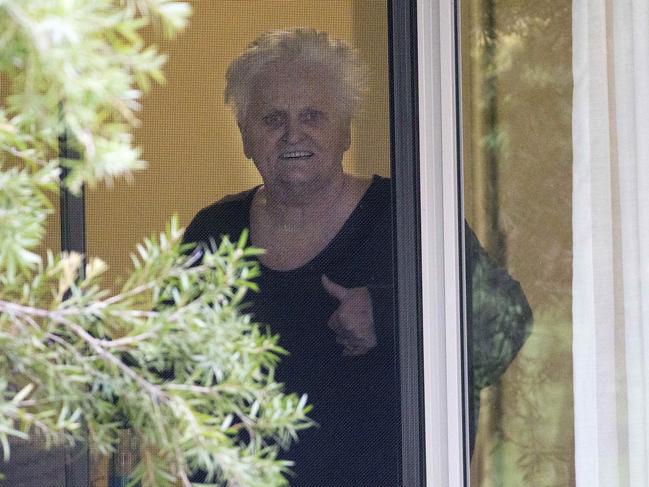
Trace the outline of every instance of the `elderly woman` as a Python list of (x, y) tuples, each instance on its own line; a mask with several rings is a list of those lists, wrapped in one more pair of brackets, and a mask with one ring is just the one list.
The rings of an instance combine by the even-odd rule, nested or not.
[(263, 185), (222, 200), (200, 211), (186, 231), (186, 242), (206, 242), (226, 234), (236, 239), (245, 228), (250, 228), (250, 243), (267, 251), (260, 259), (262, 272), (251, 308), (256, 321), (268, 323), (290, 355), (282, 360), (276, 376), (291, 391), (307, 393), (314, 408), (311, 416), (319, 426), (306, 430), (285, 457), (296, 462), (290, 485), (316, 487), (393, 487), (397, 486), (398, 424), (392, 313), (392, 267), (389, 181), (382, 178), (362, 179), (343, 172), (342, 157), (349, 148), (351, 120), (362, 96), (365, 67), (351, 48), (309, 28), (263, 34), (228, 69), (225, 97), (234, 110), (242, 138), (244, 155), (253, 161), (262, 178)]
[[(186, 242), (207, 242), (227, 234), (235, 240), (248, 227), (251, 244), (267, 251), (260, 259), (262, 274), (258, 281), (260, 291), (252, 297), (252, 313), (258, 322), (268, 323), (290, 355), (281, 361), (276, 376), (290, 391), (306, 392), (315, 407), (311, 415), (319, 426), (302, 432), (299, 442), (283, 457), (295, 461), (291, 486), (318, 487), (396, 487), (399, 483), (399, 409), (394, 336), (390, 181), (377, 176), (366, 180), (343, 172), (342, 159), (350, 146), (352, 118), (362, 97), (366, 69), (355, 52), (343, 43), (315, 30), (300, 28), (264, 34), (232, 63), (227, 73), (226, 100), (233, 108), (242, 137), (244, 155), (253, 161), (262, 178), (263, 185), (222, 200), (200, 211), (186, 231)], [(518, 286), (505, 273), (499, 289), (509, 289), (509, 299), (493, 301), (490, 312), (498, 309), (498, 302), (524, 302), (510, 323), (528, 323), (529, 310)], [(491, 268), (471, 231), (467, 269), (489, 279)], [(507, 349), (510, 356), (491, 361), (499, 366), (510, 361), (526, 336), (528, 328), (521, 326)], [(478, 335), (482, 341), (491, 333), (500, 336), (496, 318)], [(493, 292), (479, 299), (482, 306), (488, 306)]]

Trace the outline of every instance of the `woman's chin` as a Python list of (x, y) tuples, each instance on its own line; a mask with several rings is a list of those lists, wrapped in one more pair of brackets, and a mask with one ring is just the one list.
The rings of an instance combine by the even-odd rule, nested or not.
[[(324, 161), (313, 158), (309, 160), (301, 160), (285, 162), (281, 165), (275, 166), (276, 176), (274, 179), (277, 183), (278, 187), (281, 186), (283, 190), (294, 190), (315, 189), (320, 188), (329, 184), (336, 180), (338, 173), (342, 173), (342, 167), (337, 167), (333, 164), (328, 164)], [(268, 181), (267, 183), (273, 184)]]
[(303, 174), (289, 174), (291, 175), (286, 175), (281, 178), (282, 185), (285, 189), (292, 190), (300, 190), (304, 188), (312, 186), (317, 180), (317, 178)]
[(290, 163), (290, 165), (285, 166), (281, 172), (281, 181), (285, 184), (301, 186), (316, 181), (320, 175), (314, 169), (313, 165)]

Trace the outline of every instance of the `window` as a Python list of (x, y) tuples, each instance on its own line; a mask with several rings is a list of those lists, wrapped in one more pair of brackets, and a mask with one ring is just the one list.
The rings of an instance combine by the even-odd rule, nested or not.
[[(128, 275), (128, 253), (143, 236), (158, 231), (175, 211), (185, 226), (200, 209), (228, 195), (241, 193), (263, 182), (254, 164), (246, 159), (248, 147), (242, 148), (238, 124), (222, 101), (227, 65), (264, 31), (300, 26), (320, 29), (357, 47), (370, 68), (367, 102), (362, 107), (352, 128), (351, 144), (344, 162), (346, 170), (360, 177), (393, 175), (391, 182), (382, 178), (383, 197), (395, 201), (393, 208), (384, 200), (386, 221), (380, 236), (387, 245), (357, 257), (367, 260), (370, 281), (385, 273), (390, 283), (397, 275), (399, 297), (393, 295), (392, 285), (371, 296), (374, 306), (374, 321), (380, 347), (388, 348), (381, 368), (365, 367), (366, 372), (376, 378), (364, 394), (381, 395), (377, 401), (364, 400), (378, 411), (360, 411), (370, 418), (382, 415), (391, 419), (381, 422), (380, 448), (365, 449), (362, 459), (352, 454), (340, 460), (343, 445), (361, 444), (362, 431), (378, 436), (377, 429), (368, 421), (348, 430), (345, 442), (338, 436), (307, 445), (309, 431), (295, 449), (301, 449), (302, 460), (296, 466), (298, 484), (310, 470), (329, 468), (327, 475), (346, 473), (348, 478), (328, 477), (332, 485), (366, 485), (392, 487), (396, 484), (419, 486), (422, 481), (419, 399), (421, 383), (417, 373), (420, 349), (418, 281), (417, 229), (406, 219), (416, 220), (415, 188), (410, 184), (416, 176), (415, 128), (407, 122), (413, 119), (416, 92), (409, 89), (414, 71), (414, 51), (403, 6), (374, 0), (325, 2), (299, 1), (257, 1), (256, 2), (223, 1), (196, 5), (190, 29), (172, 44), (164, 45), (170, 57), (167, 69), (168, 84), (155, 90), (145, 99), (141, 127), (135, 134), (151, 167), (130, 183), (115, 181), (114, 186), (85, 194), (85, 229), (81, 232), (88, 254), (101, 256), (109, 264), (113, 277)], [(123, 478), (136, 457), (126, 432), (122, 448), (109, 463), (91, 451), (91, 478)], [(333, 415), (325, 392), (312, 391), (316, 419), (326, 433), (324, 412)], [(298, 368), (282, 378), (297, 392), (303, 392)], [(294, 348), (285, 363), (300, 357), (310, 355)], [(383, 265), (375, 265), (376, 250), (388, 254)], [(321, 337), (304, 340), (305, 350), (321, 343)], [(404, 248), (393, 264), (390, 248)], [(379, 320), (386, 321), (390, 326), (379, 332)], [(276, 271), (270, 263), (265, 270), (267, 276)], [(405, 332), (399, 334), (392, 323), (399, 323)], [(339, 414), (341, 423), (348, 417), (346, 411)], [(372, 466), (359, 473), (361, 463)], [(66, 220), (80, 225), (81, 221), (73, 217)], [(291, 329), (279, 334), (290, 338)], [(337, 379), (334, 373), (320, 379)], [(396, 212), (398, 225), (391, 221)], [(397, 335), (402, 351), (397, 350)], [(273, 330), (273, 320), (267, 320)]]

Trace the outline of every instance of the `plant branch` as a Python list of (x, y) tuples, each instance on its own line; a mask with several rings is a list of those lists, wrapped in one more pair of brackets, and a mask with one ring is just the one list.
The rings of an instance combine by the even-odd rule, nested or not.
[[(13, 315), (17, 314), (23, 316), (31, 314), (31, 315), (51, 319), (64, 325), (71, 330), (91, 347), (100, 357), (116, 366), (126, 375), (135, 381), (146, 390), (155, 402), (168, 399), (166, 395), (158, 386), (151, 383), (142, 377), (113, 354), (107, 351), (104, 347), (103, 341), (94, 337), (79, 325), (67, 319), (60, 313), (55, 312), (33, 307), (25, 306), (0, 300), (0, 312), (4, 311)], [(54, 339), (55, 335), (48, 336)], [(112, 346), (115, 341), (110, 341)], [(60, 337), (59, 339), (54, 341), (60, 342)], [(123, 343), (124, 339), (119, 339)]]

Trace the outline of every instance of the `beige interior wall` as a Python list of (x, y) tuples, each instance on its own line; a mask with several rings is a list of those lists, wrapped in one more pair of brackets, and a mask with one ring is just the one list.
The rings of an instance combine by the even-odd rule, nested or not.
[(359, 113), (353, 132), (353, 145), (349, 160), (348, 171), (365, 176), (373, 174), (390, 176), (389, 66), (388, 51), (387, 0), (355, 0), (351, 2), (352, 8), (352, 31), (354, 45), (359, 49), (370, 68), (369, 89), (369, 96)]
[[(502, 254), (502, 263), (522, 285), (534, 312), (534, 331), (512, 366), (506, 371), (498, 385), (483, 391), (476, 449), (472, 465), (472, 487), (517, 487), (524, 485), (561, 487), (574, 485), (574, 470), (571, 341), (572, 188), (571, 101), (572, 92), (571, 23), (570, 0), (539, 2), (532, 0), (475, 0), (462, 3), (462, 89), (463, 93), (465, 205), (467, 219), (491, 255)], [(496, 43), (490, 62), (484, 62), (488, 49), (485, 34), (488, 8), (492, 8)], [(495, 108), (489, 113), (485, 84), (492, 74)], [(497, 188), (493, 184), (493, 174), (497, 177)], [(490, 130), (496, 124), (498, 132)]]
[(229, 62), (246, 48), (249, 42), (265, 31), (296, 26), (308, 26), (323, 30), (358, 47), (373, 72), (368, 100), (353, 128), (353, 143), (344, 160), (345, 169), (356, 174), (390, 174), (386, 2), (378, 0), (194, 0), (194, 12), (188, 29), (175, 41), (162, 43), (162, 47), (169, 56), (165, 70), (168, 82), (163, 86), (157, 86), (145, 97), (141, 117), (142, 125), (136, 132), (136, 143), (143, 148), (143, 158), (149, 162), (149, 170), (135, 174), (132, 182), (118, 181), (110, 188), (100, 188), (86, 195), (88, 254), (101, 257), (109, 263), (113, 275), (125, 276), (129, 268), (128, 254), (143, 237), (161, 230), (172, 214), (177, 213), (183, 225), (187, 225), (198, 210), (225, 195), (239, 192), (258, 184), (260, 180), (252, 163), (244, 158), (237, 126), (233, 117), (223, 103), (224, 76)]

